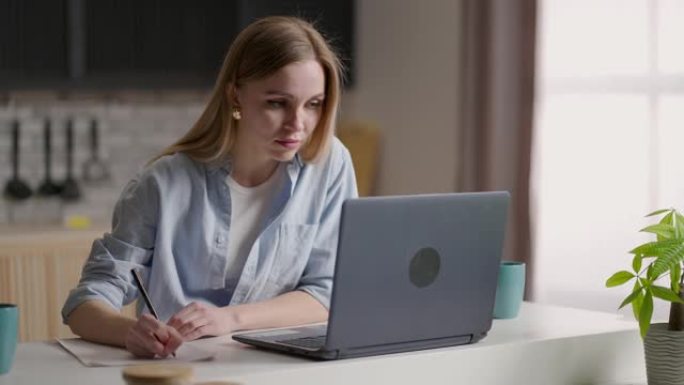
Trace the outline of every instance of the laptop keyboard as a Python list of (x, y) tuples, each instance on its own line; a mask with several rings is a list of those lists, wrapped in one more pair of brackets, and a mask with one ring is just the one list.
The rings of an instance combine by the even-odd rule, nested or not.
[(323, 347), (325, 343), (326, 339), (325, 334), (320, 336), (310, 337), (305, 337), (292, 339), (280, 340), (276, 342), (278, 342), (310, 349), (319, 349)]

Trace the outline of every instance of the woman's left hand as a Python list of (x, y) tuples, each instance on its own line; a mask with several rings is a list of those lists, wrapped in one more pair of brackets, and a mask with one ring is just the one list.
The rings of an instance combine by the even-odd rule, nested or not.
[(218, 336), (228, 334), (235, 330), (235, 320), (229, 307), (221, 308), (209, 304), (197, 302), (192, 302), (174, 315), (168, 320), (168, 325), (176, 329), (187, 342), (205, 336)]

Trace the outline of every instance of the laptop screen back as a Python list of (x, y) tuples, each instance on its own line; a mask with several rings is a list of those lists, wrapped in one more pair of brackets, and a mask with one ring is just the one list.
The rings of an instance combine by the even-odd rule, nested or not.
[(488, 192), (484, 193), (462, 193), (370, 198), (346, 201), (343, 208), (338, 253), (326, 347), (340, 349), (471, 335), (481, 335), (490, 330), (498, 270), (502, 250), (509, 198), (507, 192)]

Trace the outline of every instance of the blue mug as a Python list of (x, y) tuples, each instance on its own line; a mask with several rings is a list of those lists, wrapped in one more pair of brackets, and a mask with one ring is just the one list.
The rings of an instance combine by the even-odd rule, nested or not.
[(509, 319), (517, 317), (520, 308), (523, 300), (525, 285), (525, 270), (526, 266), (524, 262), (502, 261), (499, 269), (498, 280), (494, 310), (493, 314), (494, 318), (501, 319)]
[(16, 304), (0, 304), (0, 375), (5, 374), (9, 372), (13, 362), (17, 344), (18, 334), (18, 309)]

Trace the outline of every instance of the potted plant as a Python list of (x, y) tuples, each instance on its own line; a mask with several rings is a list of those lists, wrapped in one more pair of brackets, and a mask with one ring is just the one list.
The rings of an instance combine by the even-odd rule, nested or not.
[[(632, 292), (621, 303), (620, 308), (631, 304), (634, 315), (639, 322), (640, 332), (644, 342), (648, 385), (671, 384), (684, 384), (684, 299), (682, 266), (684, 261), (684, 216), (674, 209), (662, 209), (647, 215), (647, 217), (664, 215), (658, 223), (645, 227), (641, 231), (655, 235), (655, 240), (638, 246), (632, 250), (632, 271), (622, 270), (612, 275), (606, 282), (607, 287), (619, 286), (634, 280)], [(669, 322), (651, 324), (654, 297), (670, 302), (670, 313)]]

